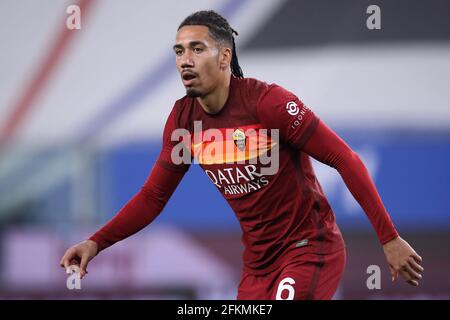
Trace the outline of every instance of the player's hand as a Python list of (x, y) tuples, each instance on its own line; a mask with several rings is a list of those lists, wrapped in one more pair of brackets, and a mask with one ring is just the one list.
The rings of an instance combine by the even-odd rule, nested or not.
[(60, 262), (60, 266), (66, 269), (71, 265), (75, 265), (79, 266), (80, 270), (80, 277), (82, 278), (86, 275), (87, 271), (87, 266), (90, 260), (95, 257), (98, 251), (98, 246), (96, 242), (91, 240), (85, 240), (69, 248), (65, 253)]
[(418, 286), (421, 279), (424, 268), (420, 264), (422, 263), (422, 259), (407, 242), (400, 237), (398, 237), (382, 246), (388, 263), (389, 265), (393, 282), (397, 279), (399, 273), (406, 281), (406, 282), (414, 286)]

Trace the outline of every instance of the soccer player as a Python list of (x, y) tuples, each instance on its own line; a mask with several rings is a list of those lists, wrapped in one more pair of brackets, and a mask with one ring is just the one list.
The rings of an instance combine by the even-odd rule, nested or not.
[[(79, 264), (82, 278), (86, 274), (88, 262), (102, 250), (144, 228), (158, 216), (188, 169), (192, 159), (196, 160), (228, 202), (239, 220), (243, 232), (244, 256), (244, 267), (237, 295), (237, 299), (331, 299), (339, 285), (345, 266), (346, 253), (344, 242), (332, 211), (312, 168), (310, 156), (336, 169), (355, 198), (364, 210), (373, 226), (384, 251), (394, 281), (400, 274), (410, 285), (417, 286), (422, 276), (421, 258), (406, 241), (399, 236), (361, 159), (348, 145), (292, 93), (280, 86), (244, 77), (237, 58), (234, 38), (237, 34), (223, 17), (213, 11), (199, 11), (187, 17), (179, 26), (174, 47), (177, 68), (187, 95), (175, 103), (164, 128), (162, 150), (147, 179), (140, 190), (118, 213), (115, 217), (88, 239), (68, 249), (61, 260), (61, 266), (66, 268), (71, 264)], [(274, 170), (270, 171), (260, 156), (271, 153)], [(183, 155), (182, 162), (177, 155)]]

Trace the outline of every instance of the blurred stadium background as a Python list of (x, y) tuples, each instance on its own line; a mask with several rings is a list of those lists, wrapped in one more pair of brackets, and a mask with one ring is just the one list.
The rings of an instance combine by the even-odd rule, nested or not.
[[(151, 298), (234, 299), (241, 270), (240, 228), (232, 212), (205, 175), (196, 165), (192, 167), (158, 219), (143, 231), (103, 252), (92, 261), (81, 290), (67, 290), (65, 272), (59, 266), (59, 261), (66, 248), (88, 236), (113, 216), (142, 185), (160, 149), (162, 128), (175, 100), (184, 95), (171, 51), (177, 27), (185, 16), (199, 9), (214, 9), (223, 14), (240, 34), (237, 40), (238, 54), (245, 75), (280, 84), (294, 92), (349, 143), (363, 158), (399, 231), (424, 258), (425, 275), (421, 287), (413, 288), (402, 282), (392, 284), (382, 250), (367, 219), (335, 171), (315, 162), (316, 172), (332, 204), (347, 244), (347, 269), (336, 299), (446, 299), (450, 298), (450, 82), (450, 2), (443, 0), (418, 1), (246, 0), (146, 1), (94, 0), (73, 1), (45, 0), (0, 0), (0, 9), (0, 281), (0, 299)], [(382, 272), (382, 290), (367, 290), (367, 266), (380, 265)], [(81, 8), (81, 30), (68, 30), (66, 7), (77, 3)], [(372, 3), (381, 7), (381, 30), (368, 30), (366, 9)]]

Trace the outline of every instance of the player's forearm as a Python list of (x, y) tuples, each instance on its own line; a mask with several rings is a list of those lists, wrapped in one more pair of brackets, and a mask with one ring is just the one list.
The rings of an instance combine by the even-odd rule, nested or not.
[(310, 138), (304, 146), (304, 151), (318, 160), (336, 169), (340, 174), (349, 190), (366, 213), (376, 232), (381, 243), (383, 244), (397, 237), (398, 234), (384, 206), (377, 190), (365, 166), (357, 154), (351, 150), (347, 144), (320, 120), (316, 129)]
[(121, 209), (117, 215), (92, 236), (89, 239), (97, 242), (99, 249), (98, 251), (105, 249), (113, 244), (130, 236), (142, 229), (153, 221), (161, 211), (163, 206), (156, 201), (154, 205), (147, 205), (147, 201), (145, 201), (142, 191), (140, 191)]
[(139, 192), (119, 211), (117, 215), (93, 235), (89, 239), (95, 241), (98, 245), (98, 251), (105, 249), (113, 244), (130, 236), (141, 230), (153, 221), (160, 213), (176, 188), (185, 173), (177, 172), (173, 172), (155, 164), (149, 177)]
[(392, 222), (373, 181), (370, 176), (365, 166), (357, 154), (353, 152), (349, 152), (345, 159), (337, 169), (344, 181), (347, 187), (357, 201), (366, 213), (374, 228), (382, 245), (399, 236)]

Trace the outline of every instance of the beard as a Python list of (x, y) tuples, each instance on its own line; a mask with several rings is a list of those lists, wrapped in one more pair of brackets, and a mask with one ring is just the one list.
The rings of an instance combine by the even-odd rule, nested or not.
[(186, 90), (186, 94), (188, 97), (195, 98), (203, 96), (201, 95), (203, 94), (199, 91), (192, 88), (187, 88)]

